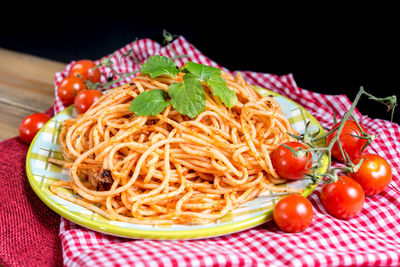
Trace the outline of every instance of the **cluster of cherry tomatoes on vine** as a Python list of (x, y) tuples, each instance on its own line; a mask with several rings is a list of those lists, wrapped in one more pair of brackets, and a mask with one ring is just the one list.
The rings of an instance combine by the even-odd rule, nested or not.
[[(355, 216), (361, 211), (365, 201), (365, 196), (374, 196), (384, 191), (391, 181), (392, 177), (391, 167), (385, 159), (378, 155), (374, 154), (362, 154), (363, 148), (365, 148), (367, 141), (362, 137), (365, 132), (364, 128), (352, 120), (347, 120), (344, 125), (339, 135), (337, 142), (332, 145), (331, 153), (333, 158), (340, 162), (351, 162), (352, 166), (358, 168), (351, 172), (339, 175), (337, 181), (327, 183), (323, 185), (319, 197), (322, 205), (329, 214), (339, 219), (349, 219)], [(282, 198), (275, 206), (273, 212), (273, 218), (278, 228), (285, 232), (301, 232), (311, 225), (313, 218), (313, 209), (311, 203), (306, 197), (296, 194)], [(280, 177), (290, 180), (297, 180), (303, 178), (305, 173), (310, 173), (312, 164), (311, 152), (307, 152), (296, 155), (293, 151), (307, 151), (308, 147), (301, 142), (293, 141), (280, 146), (272, 152), (271, 157), (272, 164)], [(327, 141), (328, 145), (332, 142), (336, 132), (334, 131), (327, 135)], [(347, 154), (349, 159), (345, 160), (343, 157), (343, 154)], [(332, 129), (338, 128), (340, 123), (337, 123)], [(341, 148), (338, 146), (340, 141)], [(292, 148), (292, 152), (288, 147)]]
[[(95, 101), (103, 95), (99, 90), (92, 90), (87, 87), (87, 82), (90, 81), (90, 84), (100, 83), (101, 74), (95, 63), (91, 60), (83, 59), (84, 60), (79, 60), (72, 64), (67, 77), (64, 78), (57, 87), (57, 95), (66, 108), (74, 103), (76, 112), (79, 114), (85, 113)], [(36, 134), (50, 118), (49, 116), (43, 113), (37, 113), (27, 116), (21, 123), (19, 129), (20, 138), (26, 143), (30, 144)]]

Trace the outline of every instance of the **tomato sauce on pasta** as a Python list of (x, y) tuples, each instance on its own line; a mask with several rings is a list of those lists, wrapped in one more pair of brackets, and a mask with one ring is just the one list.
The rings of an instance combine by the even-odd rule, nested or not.
[[(206, 95), (206, 109), (194, 119), (182, 115), (170, 105), (160, 114), (153, 116), (137, 116), (128, 108), (131, 102), (140, 92), (156, 89), (168, 90), (169, 85), (181, 77), (179, 74), (175, 79), (164, 77), (150, 78), (146, 76), (137, 76), (129, 83), (108, 91), (85, 113), (63, 122), (60, 138), (64, 160), (50, 159), (50, 162), (62, 165), (70, 170), (71, 181), (57, 181), (51, 185), (50, 190), (59, 197), (80, 205), (109, 219), (140, 224), (201, 224), (213, 222), (265, 191), (301, 193), (302, 189), (276, 186), (276, 184), (287, 182), (277, 175), (271, 164), (270, 153), (280, 144), (293, 139), (286, 133), (297, 134), (273, 97), (261, 97), (239, 74), (235, 77), (223, 71), (221, 76), (225, 79), (227, 86), (237, 94), (238, 100), (236, 105), (230, 109), (223, 105), (218, 98), (213, 96), (206, 84), (202, 82)], [(59, 187), (71, 188), (79, 197), (65, 193)]]

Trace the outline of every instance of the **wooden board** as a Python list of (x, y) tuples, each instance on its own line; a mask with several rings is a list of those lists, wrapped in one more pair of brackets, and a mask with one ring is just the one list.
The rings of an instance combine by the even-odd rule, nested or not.
[(42, 112), (49, 108), (53, 105), (54, 87), (54, 73), (65, 69), (65, 64), (58, 62), (34, 56), (8, 50), (0, 48), (0, 141), (13, 137), (18, 135), (18, 127), (23, 118), (30, 114), (38, 112)]

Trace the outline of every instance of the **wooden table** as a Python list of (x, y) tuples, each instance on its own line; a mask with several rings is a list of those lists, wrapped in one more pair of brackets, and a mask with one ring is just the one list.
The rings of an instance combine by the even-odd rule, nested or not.
[(8, 50), (0, 48), (0, 141), (19, 135), (18, 128), (21, 122), (27, 115), (38, 112), (42, 112), (53, 105), (54, 93), (54, 73), (65, 69), (65, 64), (58, 62), (34, 56)]

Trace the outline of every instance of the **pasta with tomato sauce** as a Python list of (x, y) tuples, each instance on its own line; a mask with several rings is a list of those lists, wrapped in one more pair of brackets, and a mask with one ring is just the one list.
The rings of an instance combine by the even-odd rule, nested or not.
[[(71, 181), (55, 181), (49, 189), (57, 196), (82, 206), (108, 219), (139, 224), (202, 224), (214, 222), (242, 204), (253, 199), (265, 191), (301, 193), (303, 189), (275, 186), (286, 181), (277, 176), (271, 163), (270, 154), (277, 146), (292, 139), (287, 133), (297, 134), (273, 97), (261, 97), (238, 73), (236, 77), (222, 71), (221, 75), (229, 88), (237, 94), (238, 102), (230, 109), (223, 105), (220, 100), (212, 94), (206, 83), (202, 82), (206, 96), (205, 110), (193, 119), (181, 114), (170, 105), (157, 115), (145, 116), (137, 116), (129, 109), (130, 103), (142, 92), (160, 88), (166, 92), (171, 84), (182, 78), (182, 72), (174, 78), (162, 76), (154, 78), (147, 76), (139, 75), (129, 83), (107, 92), (85, 113), (63, 122), (60, 138), (64, 160), (50, 159), (50, 162), (62, 165), (70, 171)], [(63, 192), (59, 187), (66, 187), (72, 189), (78, 197)]]

